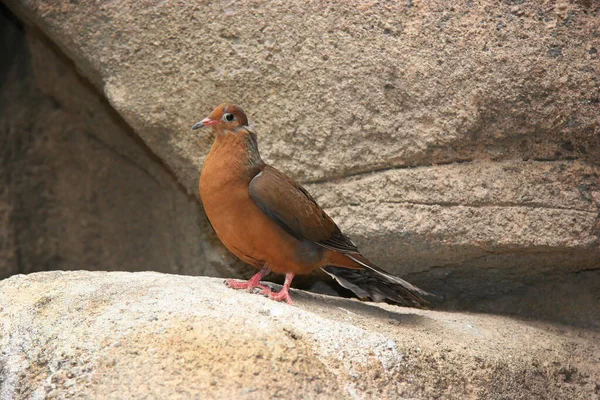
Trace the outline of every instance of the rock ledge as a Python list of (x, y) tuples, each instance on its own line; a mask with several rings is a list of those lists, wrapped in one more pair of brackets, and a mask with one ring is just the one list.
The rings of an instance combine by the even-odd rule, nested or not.
[(79, 272), (49, 272), (15, 276), (0, 282), (0, 398), (92, 397), (119, 398), (191, 398), (407, 398), (592, 398), (598, 395), (600, 342), (597, 332), (493, 316), (417, 310), (293, 291), (296, 306), (276, 303), (261, 296), (230, 290), (219, 279), (170, 275), (157, 273)]

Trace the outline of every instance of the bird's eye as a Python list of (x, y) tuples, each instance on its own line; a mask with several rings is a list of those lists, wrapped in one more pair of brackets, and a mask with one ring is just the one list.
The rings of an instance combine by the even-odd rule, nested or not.
[(233, 114), (229, 113), (225, 113), (222, 118), (224, 121), (231, 122), (235, 120), (236, 118)]

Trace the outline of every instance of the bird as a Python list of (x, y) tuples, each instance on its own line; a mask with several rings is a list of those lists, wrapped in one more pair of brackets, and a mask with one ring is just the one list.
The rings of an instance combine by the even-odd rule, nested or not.
[[(225, 103), (219, 105), (206, 117), (192, 126), (192, 130), (210, 127), (216, 136), (202, 167), (199, 182), (199, 193), (204, 210), (216, 234), (227, 249), (243, 261), (260, 270), (247, 281), (225, 280), (226, 285), (234, 289), (241, 289), (262, 294), (274, 300), (293, 304), (289, 291), (292, 281), (296, 275), (308, 274), (319, 268), (336, 280), (339, 284), (355, 293), (359, 299), (377, 301), (387, 301), (405, 306), (425, 307), (431, 303), (426, 298), (433, 295), (378, 267), (361, 254), (353, 241), (343, 234), (341, 230), (304, 187), (280, 171), (264, 162), (260, 156), (256, 132), (242, 109), (234, 104)], [(270, 272), (285, 275), (285, 282), (278, 293), (260, 281)]]

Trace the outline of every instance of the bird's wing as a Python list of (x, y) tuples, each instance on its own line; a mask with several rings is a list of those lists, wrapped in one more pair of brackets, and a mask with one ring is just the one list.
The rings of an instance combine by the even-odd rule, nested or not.
[(355, 244), (343, 234), (330, 217), (323, 211), (312, 197), (302, 186), (274, 168), (266, 166), (249, 183), (249, 194), (252, 199), (264, 213), (291, 235), (300, 240), (309, 240), (319, 245), (342, 253), (361, 267), (355, 268), (331, 265), (321, 268), (327, 273), (334, 277), (341, 285), (353, 291), (361, 298), (370, 298), (376, 301), (381, 301), (387, 299), (405, 305), (424, 306), (429, 303), (424, 297), (430, 294), (401, 279), (390, 274), (374, 265), (360, 254)]
[(287, 232), (298, 239), (311, 241), (323, 247), (345, 253), (357, 253), (358, 249), (354, 243), (340, 231), (339, 227), (334, 222), (321, 208), (307, 191), (301, 185), (274, 168), (267, 165), (251, 181), (249, 185), (249, 192), (250, 196), (260, 209)]

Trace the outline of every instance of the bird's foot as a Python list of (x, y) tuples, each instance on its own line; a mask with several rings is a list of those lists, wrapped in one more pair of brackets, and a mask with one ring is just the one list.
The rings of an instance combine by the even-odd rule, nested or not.
[(267, 286), (251, 279), (247, 281), (238, 281), (230, 279), (225, 280), (225, 284), (229, 287), (233, 289), (241, 289), (246, 290), (249, 292), (253, 292), (256, 288), (260, 289), (260, 293), (266, 290), (270, 290), (271, 289)]
[(265, 285), (260, 283), (261, 279), (265, 277), (269, 272), (269, 270), (265, 265), (258, 273), (253, 276), (247, 281), (238, 281), (231, 279), (225, 280), (225, 284), (229, 287), (235, 289), (243, 289), (249, 292), (253, 292), (255, 288), (259, 288), (261, 291), (269, 288)]
[(263, 269), (247, 281), (238, 281), (231, 279), (225, 280), (225, 284), (229, 287), (235, 289), (244, 289), (250, 292), (254, 292), (255, 287), (259, 289), (259, 293), (266, 296), (275, 301), (284, 301), (292, 306), (293, 302), (289, 294), (289, 290), (294, 274), (292, 273), (287, 273), (283, 287), (279, 292), (275, 292), (268, 286), (260, 283), (260, 281), (264, 276), (268, 274), (269, 270), (267, 267), (263, 267)]
[(289, 293), (289, 289), (284, 286), (279, 292), (275, 292), (270, 288), (263, 289), (260, 291), (260, 295), (261, 294), (268, 297), (273, 300), (278, 301), (284, 301), (288, 304), (293, 305), (293, 302), (291, 298)]

